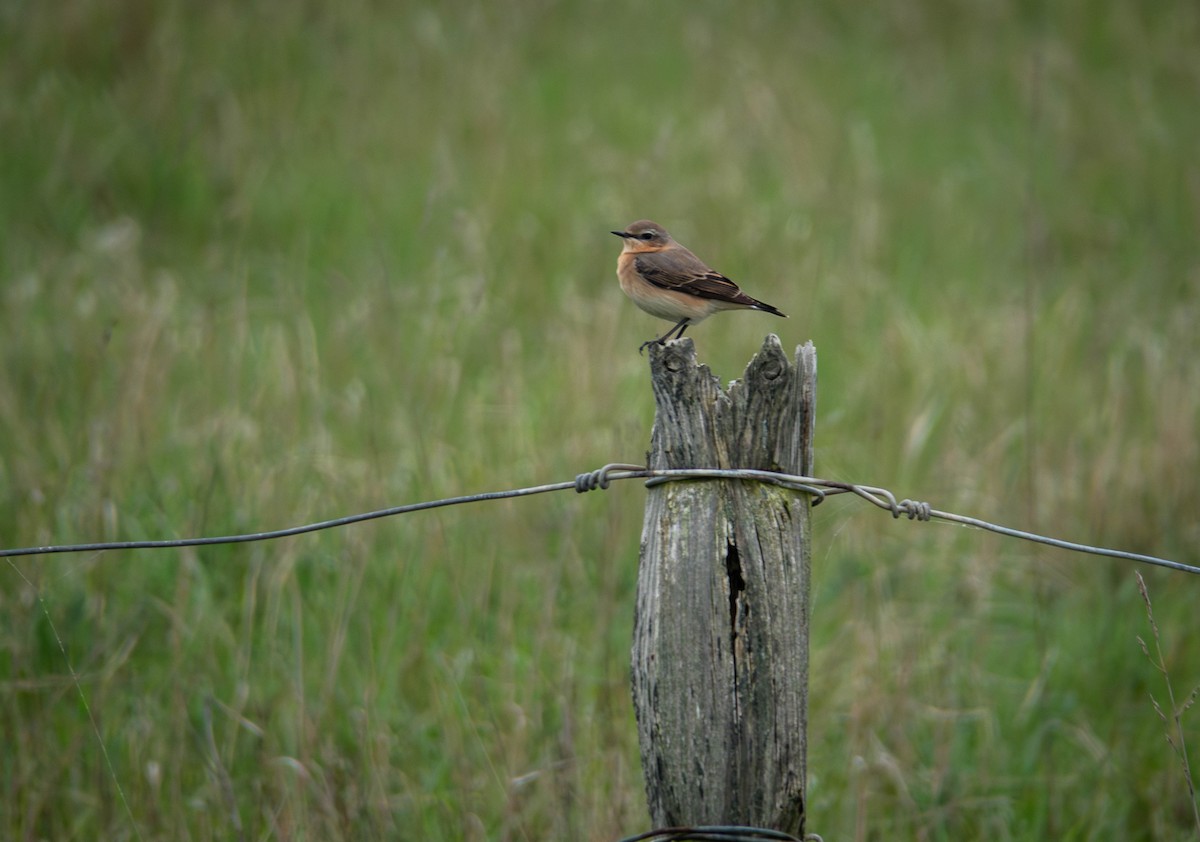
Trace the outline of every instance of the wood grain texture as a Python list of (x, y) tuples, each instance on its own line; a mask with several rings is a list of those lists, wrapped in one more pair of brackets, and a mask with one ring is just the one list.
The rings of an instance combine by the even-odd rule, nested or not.
[[(633, 652), (633, 692), (648, 801), (654, 826), (745, 824), (803, 834), (806, 739), (809, 587), (809, 501), (806, 495), (755, 481), (700, 480), (662, 484), (648, 491), (641, 548)], [(811, 475), (817, 356), (811, 342), (797, 349), (794, 362), (789, 360), (776, 336), (770, 334), (740, 379), (725, 390), (706, 366), (698, 365), (690, 338), (650, 348), (650, 364), (657, 407), (648, 464), (652, 468), (745, 468)]]

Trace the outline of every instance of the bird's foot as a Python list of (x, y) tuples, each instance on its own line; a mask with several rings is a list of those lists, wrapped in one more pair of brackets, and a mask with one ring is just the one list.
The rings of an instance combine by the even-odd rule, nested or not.
[(660, 338), (654, 339), (643, 342), (639, 347), (639, 355), (642, 355), (647, 346), (656, 345), (660, 346), (665, 345), (665, 340)]

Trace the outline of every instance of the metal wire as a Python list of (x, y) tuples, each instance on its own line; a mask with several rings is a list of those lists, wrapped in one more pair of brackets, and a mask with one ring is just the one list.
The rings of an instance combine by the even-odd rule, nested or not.
[[(745, 826), (697, 826), (662, 828), (624, 838), (620, 842), (679, 842), (686, 840), (690, 842), (759, 842), (759, 840), (773, 840), (777, 842), (803, 842), (798, 838), (783, 831)], [(819, 836), (810, 833), (804, 840), (820, 840)]]
[(933, 508), (928, 503), (906, 499), (899, 500), (886, 488), (775, 472), (743, 469), (686, 469), (650, 470), (638, 465), (611, 463), (599, 469), (578, 475), (573, 481), (454, 497), (387, 508), (279, 530), (226, 536), (140, 541), (100, 542), (0, 549), (0, 558), (72, 552), (94, 552), (114, 550), (177, 548), (182, 547), (242, 543), (283, 538), (407, 513), (460, 504), (528, 496), (571, 489), (581, 493), (598, 489), (607, 489), (613, 480), (644, 478), (648, 487), (670, 482), (723, 479), (763, 482), (811, 496), (814, 506), (833, 495), (851, 493), (898, 518), (923, 521), (937, 519), (1072, 551), (1140, 562), (1192, 574), (1200, 574), (1200, 567), (1148, 555), (1105, 548), (1052, 538)]

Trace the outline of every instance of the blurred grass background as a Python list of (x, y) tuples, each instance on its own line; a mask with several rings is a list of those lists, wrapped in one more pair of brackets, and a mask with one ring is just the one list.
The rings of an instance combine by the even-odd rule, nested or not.
[[(1200, 8), (1189, 2), (682, 4), (543, 2), (418, 4), (13, 0), (0, 11), (0, 546), (171, 537), (272, 529), (398, 503), (560, 480), (609, 461), (642, 459), (654, 411), (640, 342), (667, 327), (636, 310), (616, 288), (614, 228), (650, 216), (791, 320), (729, 314), (694, 331), (702, 360), (733, 379), (771, 329), (790, 347), (812, 338), (820, 355), (818, 474), (886, 486), (945, 508), (1053, 535), (1196, 562), (1200, 539), (1200, 164)], [(262, 545), (17, 559), (0, 573), (0, 836), (12, 839), (612, 839), (648, 828), (626, 672), (643, 493), (632, 483), (607, 491), (453, 508)], [(897, 523), (849, 500), (816, 509), (808, 827), (831, 839), (1195, 839), (1189, 794), (1149, 698), (1166, 692), (1137, 642), (1150, 633), (1132, 565), (1059, 553), (960, 529)], [(1195, 581), (1156, 570), (1145, 572), (1177, 693), (1200, 681)]]

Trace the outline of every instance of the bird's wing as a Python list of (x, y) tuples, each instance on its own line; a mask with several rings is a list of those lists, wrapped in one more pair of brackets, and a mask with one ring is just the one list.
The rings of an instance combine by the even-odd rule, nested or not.
[(748, 304), (754, 301), (743, 293), (734, 281), (711, 269), (684, 248), (641, 255), (635, 258), (635, 267), (642, 277), (656, 286), (705, 298)]

